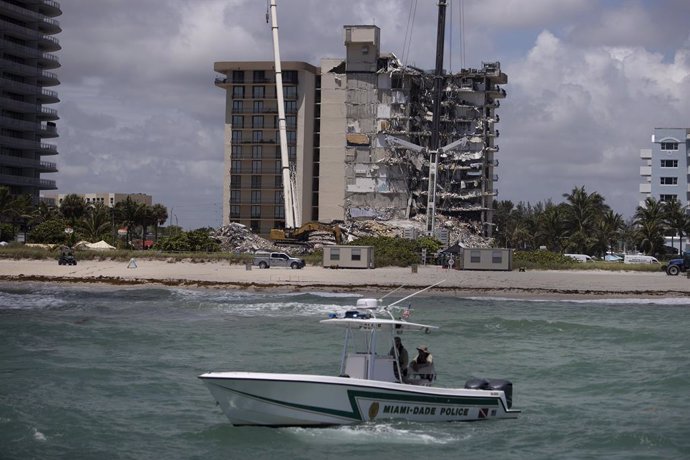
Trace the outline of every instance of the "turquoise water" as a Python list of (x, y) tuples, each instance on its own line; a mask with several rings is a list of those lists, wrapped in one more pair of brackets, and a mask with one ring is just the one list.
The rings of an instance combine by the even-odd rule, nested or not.
[(518, 420), (442, 424), (381, 423), (323, 429), (231, 427), (197, 375), (210, 370), (237, 370), (337, 374), (342, 332), (317, 323), (340, 306), (353, 304), (356, 297), (342, 294), (269, 294), (171, 288), (68, 287), (29, 283), (0, 286), (0, 458), (96, 458), (100, 459), (161, 458), (380, 458), (484, 458), (671, 459), (690, 458), (690, 358), (690, 299), (584, 301), (580, 302), (496, 299), (473, 299), (429, 296), (412, 298), (413, 321), (440, 325), (442, 329), (429, 335), (403, 338), (409, 350), (420, 342), (431, 346), (441, 386), (455, 386), (474, 376), (511, 379), (515, 385), (514, 406), (524, 411)]

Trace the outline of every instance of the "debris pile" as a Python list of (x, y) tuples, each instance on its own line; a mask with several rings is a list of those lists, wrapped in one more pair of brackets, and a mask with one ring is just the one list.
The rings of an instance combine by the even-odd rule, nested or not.
[(210, 232), (210, 237), (216, 240), (220, 245), (222, 251), (229, 252), (243, 253), (252, 252), (259, 250), (281, 250), (270, 241), (251, 232), (251, 230), (244, 225), (237, 223), (230, 223), (229, 225), (221, 227), (217, 230)]

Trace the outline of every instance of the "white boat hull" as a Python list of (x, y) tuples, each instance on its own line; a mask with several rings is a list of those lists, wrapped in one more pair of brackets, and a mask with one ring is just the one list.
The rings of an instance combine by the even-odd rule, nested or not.
[(204, 382), (230, 421), (234, 425), (299, 426), (343, 425), (363, 422), (395, 419), (420, 422), (465, 421), (512, 418), (517, 418), (521, 411), (509, 409), (503, 391), (441, 388), (349, 378), (312, 375), (239, 372), (216, 372), (199, 375)]

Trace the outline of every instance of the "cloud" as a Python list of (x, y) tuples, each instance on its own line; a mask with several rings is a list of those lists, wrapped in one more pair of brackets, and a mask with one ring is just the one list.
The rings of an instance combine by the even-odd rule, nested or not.
[[(638, 200), (639, 148), (647, 148), (654, 126), (687, 126), (690, 64), (687, 19), (690, 15), (690, 3), (682, 0), (633, 1), (562, 0), (555, 8), (553, 0), (466, 0), (464, 20), (468, 67), (480, 67), (482, 62), (499, 60), (509, 77), (508, 96), (500, 107), (499, 198), (534, 202), (551, 197), (559, 201), (562, 194), (579, 185), (601, 192), (619, 212), (631, 212)], [(62, 3), (60, 69), (58, 133), (58, 173), (44, 176), (56, 180), (61, 192), (132, 191), (151, 193), (155, 201), (174, 209), (178, 222), (189, 228), (220, 223), (222, 195), (224, 92), (213, 85), (214, 61), (273, 60), (270, 26), (265, 21), (266, 3), (251, 0), (72, 0)], [(408, 62), (423, 68), (434, 67), (437, 3), (408, 0), (280, 0), (278, 9), (282, 58), (318, 64), (321, 57), (343, 57), (343, 24), (376, 24), (381, 28), (382, 50), (402, 56), (406, 31), (414, 11), (414, 24)], [(449, 5), (446, 56), (453, 52), (453, 70), (459, 68), (459, 1), (453, 0)]]
[[(640, 47), (582, 46), (561, 40), (549, 31), (543, 31), (524, 59), (504, 67), (510, 78), (509, 97), (502, 108), (501, 145), (508, 147), (500, 151), (501, 171), (520, 171), (519, 175), (502, 173), (500, 187), (510, 197), (533, 202), (551, 198), (558, 202), (559, 196), (577, 186), (586, 185), (589, 191), (599, 191), (616, 211), (630, 215), (639, 201), (639, 149), (648, 147), (653, 128), (665, 126), (685, 127), (690, 116), (687, 96), (690, 92), (690, 49), (679, 49), (671, 62), (665, 62), (662, 54), (650, 52)], [(544, 180), (554, 185), (543, 187)]]

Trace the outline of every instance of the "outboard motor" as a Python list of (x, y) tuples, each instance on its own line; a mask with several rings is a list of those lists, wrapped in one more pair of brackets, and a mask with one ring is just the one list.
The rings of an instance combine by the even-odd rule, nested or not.
[(502, 391), (504, 392), (508, 409), (512, 408), (512, 403), (513, 387), (512, 382), (502, 379), (494, 379), (474, 378), (468, 380), (465, 384), (465, 389), (491, 390)]

